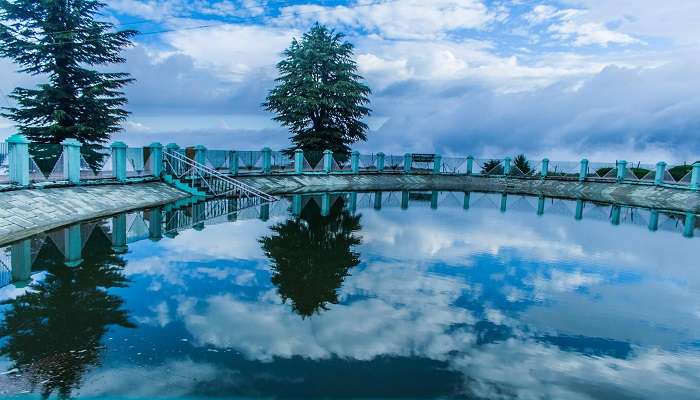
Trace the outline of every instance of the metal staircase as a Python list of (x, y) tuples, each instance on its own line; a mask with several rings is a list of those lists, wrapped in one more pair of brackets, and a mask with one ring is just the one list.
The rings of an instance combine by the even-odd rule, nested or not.
[(236, 197), (246, 199), (252, 199), (264, 202), (272, 202), (277, 200), (277, 198), (251, 186), (237, 180), (203, 164), (199, 163), (188, 157), (183, 153), (177, 150), (173, 151), (166, 150), (164, 153), (164, 168), (166, 180), (173, 179), (180, 183), (188, 186), (194, 192), (201, 192), (207, 195), (215, 197)]

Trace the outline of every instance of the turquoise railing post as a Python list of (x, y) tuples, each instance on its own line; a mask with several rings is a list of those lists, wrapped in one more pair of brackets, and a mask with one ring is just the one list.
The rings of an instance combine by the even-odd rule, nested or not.
[(512, 158), (510, 157), (505, 157), (503, 161), (503, 174), (506, 176), (510, 175), (511, 171), (511, 164)]
[(507, 211), (507, 193), (502, 193), (500, 205), (500, 210), (503, 214), (504, 213)]
[(302, 203), (302, 195), (300, 194), (294, 194), (292, 197), (292, 204), (291, 208), (292, 214), (293, 216), (298, 217), (301, 215)]
[(112, 143), (111, 147), (112, 151), (112, 161), (113, 175), (118, 182), (122, 182), (126, 181), (126, 153), (127, 145), (120, 141)]
[(199, 164), (206, 165), (206, 154), (207, 150), (205, 146), (201, 145), (196, 145), (194, 148), (194, 161)]
[(700, 162), (697, 162), (693, 164), (692, 169), (690, 187), (690, 189), (696, 191), (700, 190)]
[(127, 228), (126, 213), (122, 213), (112, 218), (112, 248), (117, 254), (121, 254), (126, 253), (128, 249), (127, 244)]
[(432, 191), (431, 194), (431, 199), (430, 208), (434, 210), (437, 210), (438, 206), (438, 198), (439, 192), (437, 191)]
[(616, 226), (620, 224), (621, 212), (621, 206), (619, 205), (612, 205), (611, 216), (611, 223)]
[(31, 279), (31, 271), (32, 261), (31, 242), (30, 238), (11, 245), (10, 250), (11, 274), (11, 280), (16, 288), (25, 288)]
[(373, 205), (375, 210), (381, 210), (382, 204), (382, 199), (383, 195), (381, 191), (377, 191), (379, 192), (375, 192), (374, 200), (374, 204)]
[(238, 199), (229, 197), (227, 200), (227, 219), (229, 222), (233, 222), (237, 220), (238, 212), (237, 214), (238, 206)]
[(648, 226), (648, 229), (653, 232), (657, 231), (658, 229), (659, 217), (659, 211), (657, 210), (651, 210), (650, 215)]
[(617, 160), (617, 181), (619, 182), (623, 182), (626, 176), (627, 166), (627, 161), (623, 160), (619, 160), (618, 162)]
[(404, 190), (403, 192), (402, 190), (401, 205), (401, 209), (404, 210), (408, 209), (409, 203), (409, 195), (410, 197), (409, 191)]
[(548, 158), (544, 158), (542, 161), (541, 173), (541, 177), (545, 179), (548, 175), (549, 165), (549, 160)]
[(358, 174), (359, 172), (359, 159), (360, 153), (357, 151), (352, 151), (351, 154), (351, 169), (353, 174)]
[(80, 184), (80, 159), (81, 157), (80, 150), (83, 144), (74, 138), (67, 138), (61, 142), (63, 149), (63, 157), (64, 179), (68, 181), (72, 184)]
[(539, 196), (538, 199), (537, 215), (541, 217), (544, 213), (545, 203), (545, 197), (543, 196)]
[(239, 165), (239, 155), (237, 151), (230, 151), (229, 156), (229, 170), (231, 174), (231, 175), (236, 176), (238, 175)]
[(687, 212), (685, 216), (684, 227), (684, 234), (683, 232), (684, 237), (688, 238), (692, 238), (694, 236), (695, 222), (696, 216), (695, 214), (691, 212)]
[(382, 152), (378, 153), (377, 154), (377, 171), (380, 172), (384, 172), (385, 166), (385, 154)]
[(584, 203), (582, 199), (578, 199), (576, 202), (575, 216), (575, 220), (582, 220), (583, 216)]
[(330, 215), (330, 194), (326, 192), (322, 194), (321, 203), (321, 215), (325, 217)]
[(656, 168), (654, 184), (658, 186), (662, 185), (664, 181), (665, 175), (665, 171), (667, 164), (666, 162), (662, 161), (661, 161), (656, 164)]
[(262, 166), (263, 174), (268, 176), (271, 172), (271, 164), (272, 166), (271, 156), (272, 150), (268, 147), (266, 147), (262, 149)]
[(410, 173), (412, 168), (412, 154), (410, 153), (405, 153), (404, 158), (404, 173)]
[(10, 179), (11, 183), (22, 186), (29, 186), (29, 144), (30, 142), (24, 135), (16, 134), (9, 137), (6, 141), (8, 145), (9, 171)]
[[(167, 153), (173, 153), (179, 150), (179, 146), (174, 143), (170, 143), (165, 146), (165, 148)], [(166, 176), (172, 174), (172, 172), (169, 168), (171, 167), (169, 167), (164, 171)], [(167, 160), (171, 163), (175, 162), (174, 161), (174, 159), (170, 158)]]
[(325, 150), (323, 154), (323, 163), (324, 161), (323, 168), (325, 173), (330, 174), (332, 170), (333, 156), (333, 152), (330, 150)]
[(463, 208), (467, 211), (470, 207), (470, 192), (464, 192)]
[(466, 174), (468, 175), (472, 175), (473, 173), (473, 169), (474, 157), (472, 156), (468, 156), (467, 159), (467, 167)]
[(295, 174), (301, 175), (303, 171), (304, 163), (304, 153), (302, 149), (296, 149), (295, 152), (294, 164), (295, 166)]
[(162, 208), (155, 208), (150, 210), (149, 211), (149, 239), (154, 242), (160, 241), (163, 237), (162, 230), (162, 225), (163, 221), (162, 216)]
[(433, 173), (434, 174), (439, 174), (441, 170), (442, 164), (442, 156), (438, 154), (436, 154), (434, 158)]
[(65, 259), (64, 263), (66, 266), (71, 268), (79, 266), (83, 262), (82, 255), (82, 247), (81, 228), (79, 224), (68, 227), (64, 232)]
[(265, 203), (260, 206), (260, 212), (259, 219), (264, 222), (268, 221), (270, 216), (270, 205), (269, 203)]
[(350, 202), (349, 206), (351, 214), (355, 214), (357, 210), (357, 192), (352, 192), (350, 195)]
[(149, 159), (151, 172), (153, 176), (160, 177), (163, 171), (163, 145), (158, 142), (153, 142), (148, 147), (150, 150), (150, 155)]
[(580, 163), (579, 181), (583, 183), (586, 179), (588, 174), (588, 170), (589, 162), (587, 159), (582, 159)]

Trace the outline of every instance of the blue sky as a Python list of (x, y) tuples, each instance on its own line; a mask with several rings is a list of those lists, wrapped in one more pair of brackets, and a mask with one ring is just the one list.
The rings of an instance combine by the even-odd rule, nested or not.
[[(700, 159), (700, 53), (699, 2), (684, 0), (562, 0), (558, 1), (412, 0), (295, 1), (283, 0), (109, 0), (103, 16), (121, 27), (141, 30), (134, 47), (125, 52), (128, 64), (111, 68), (131, 72), (138, 81), (128, 89), (131, 116), (119, 138), (134, 146), (154, 141), (204, 144), (212, 148), (256, 149), (268, 145), (276, 149), (288, 145), (288, 135), (260, 106), (275, 77), (280, 52), (318, 20), (344, 32), (355, 47), (361, 73), (373, 90), (370, 141), (357, 145), (358, 150), (402, 153), (408, 151), (499, 156), (520, 152), (539, 157), (608, 161), (623, 157), (633, 161), (679, 161)], [(16, 86), (34, 84), (38, 80), (14, 74), (15, 66), (4, 60), (0, 62), (0, 97)], [(13, 132), (10, 122), (0, 119), (0, 136)]]

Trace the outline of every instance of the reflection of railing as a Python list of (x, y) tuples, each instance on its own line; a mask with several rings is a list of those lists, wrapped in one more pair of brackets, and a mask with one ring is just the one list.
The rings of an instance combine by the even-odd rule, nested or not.
[(177, 179), (182, 179), (187, 181), (191, 186), (200, 188), (215, 196), (224, 196), (233, 195), (244, 198), (259, 198), (264, 201), (275, 201), (276, 198), (262, 191), (223, 174), (216, 170), (199, 163), (195, 161), (178, 151), (166, 151), (164, 157), (166, 168), (166, 174), (172, 175)]

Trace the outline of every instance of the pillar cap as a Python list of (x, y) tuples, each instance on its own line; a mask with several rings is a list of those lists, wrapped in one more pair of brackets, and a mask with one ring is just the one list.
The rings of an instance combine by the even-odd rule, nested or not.
[(264, 147), (262, 150), (262, 152), (270, 152), (272, 151), (270, 147)]
[(115, 141), (117, 142), (113, 142), (111, 146), (113, 148), (125, 148), (128, 146), (125, 143), (120, 141)]
[(543, 158), (543, 160), (541, 161), (547, 162), (551, 161), (548, 159), (550, 158)]
[(78, 140), (74, 138), (66, 138), (68, 139), (64, 139), (60, 144), (64, 146), (75, 147), (81, 147), (83, 144)]
[(380, 156), (381, 154), (381, 156), (385, 156), (385, 153), (381, 152), (380, 152), (376, 154), (378, 155), (376, 156)]
[(175, 143), (170, 143), (166, 145), (166, 148), (171, 149), (179, 149), (180, 147)]
[(660, 166), (664, 166), (669, 165), (664, 161), (660, 161), (655, 165)]
[(6, 139), (7, 144), (8, 143), (17, 144), (29, 144), (30, 142), (26, 137), (25, 135), (19, 134), (15, 134)]
[(322, 153), (327, 154), (332, 154), (333, 152), (331, 150), (327, 149)]
[(585, 158), (580, 161), (583, 163), (588, 163), (589, 161), (589, 160)]
[(303, 149), (299, 148), (297, 148), (296, 150), (295, 148), (295, 153), (303, 153)]
[(153, 142), (147, 147), (154, 148), (163, 148), (163, 145), (159, 142)]
[(360, 154), (359, 151), (355, 150), (354, 150), (350, 153), (353, 155), (358, 155)]
[(195, 148), (193, 149), (198, 150), (206, 150), (206, 147), (202, 145), (197, 145), (193, 147)]
[(474, 157), (470, 155), (466, 157), (468, 158), (466, 159), (469, 159), (473, 160), (474, 158)]
[(504, 160), (505, 161), (511, 161), (512, 159), (512, 158), (508, 156), (509, 157), (505, 157)]
[(700, 167), (700, 161), (696, 161), (696, 162), (691, 165), (694, 167)]

